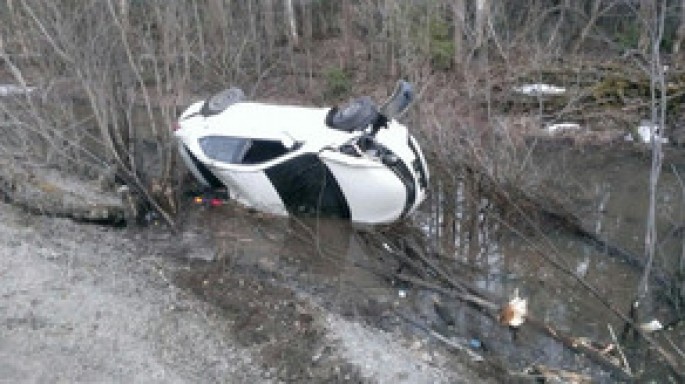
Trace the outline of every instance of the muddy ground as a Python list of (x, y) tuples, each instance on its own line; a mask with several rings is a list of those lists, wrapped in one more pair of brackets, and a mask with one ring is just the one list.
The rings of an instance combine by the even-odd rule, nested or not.
[[(508, 329), (473, 307), (425, 289), (401, 284), (392, 277), (400, 268), (399, 259), (391, 255), (413, 231), (428, 232), (428, 242), (436, 239), (419, 215), (413, 224), (370, 230), (334, 220), (275, 219), (228, 204), (218, 207), (196, 205), (186, 194), (176, 234), (153, 219), (145, 226), (116, 227), (56, 218), (62, 210), (28, 210), (0, 202), (0, 383), (35, 382), (347, 382), (356, 383), (513, 382), (529, 382), (534, 378), (524, 372), (535, 366), (557, 369), (597, 382), (615, 382), (618, 376), (543, 334), (523, 326), (516, 340)], [(492, 294), (498, 305), (516, 288), (529, 300), (530, 312), (577, 338), (608, 342), (607, 323), (618, 329), (623, 325), (569, 278), (530, 251), (532, 246), (543, 243), (563, 257), (565, 264), (617, 304), (629, 302), (640, 271), (562, 228), (550, 228), (542, 235), (528, 234), (530, 244), (506, 235), (495, 220), (483, 220), (474, 242), (460, 243), (452, 258), (439, 260), (457, 277)], [(557, 188), (574, 191), (583, 224), (621, 245), (639, 249), (643, 209), (646, 160), (640, 156), (580, 154), (559, 156), (552, 169), (568, 183)], [(680, 255), (682, 237), (668, 228), (681, 222), (680, 187), (674, 175), (662, 175), (659, 218), (662, 230), (673, 235), (660, 237), (664, 255)], [(626, 350), (640, 378), (675, 382), (663, 363), (641, 345), (627, 343)], [(56, 203), (79, 200), (88, 208), (93, 201), (71, 198), (75, 189), (46, 188)], [(681, 323), (658, 335), (682, 346), (685, 330)], [(671, 311), (661, 304), (650, 314), (665, 323), (677, 324)], [(668, 155), (669, 168), (682, 169), (682, 156)], [(607, 204), (601, 211), (583, 211), (596, 200)], [(452, 346), (426, 333), (426, 328), (445, 336)], [(367, 234), (387, 234), (380, 240)]]
[[(402, 299), (395, 288), (371, 275), (353, 280), (366, 282), (380, 293), (371, 297), (363, 297), (353, 289), (342, 288), (346, 263), (339, 260), (313, 260), (310, 253), (300, 252), (281, 230), (293, 224), (246, 215), (259, 224), (246, 227), (244, 219), (230, 207), (214, 210), (208, 217), (203, 206), (189, 212), (179, 233), (174, 235), (160, 226), (117, 228), (31, 214), (3, 202), (0, 206), (0, 383), (35, 382), (251, 382), (395, 382), (418, 383), (451, 382), (500, 382), (510, 379), (493, 362), (474, 363), (464, 352), (450, 351), (421, 333), (409, 332), (395, 311)], [(330, 269), (329, 265), (343, 265), (342, 269)]]

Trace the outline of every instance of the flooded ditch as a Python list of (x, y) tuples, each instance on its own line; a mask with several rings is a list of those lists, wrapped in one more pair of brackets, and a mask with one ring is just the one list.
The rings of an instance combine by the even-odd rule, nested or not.
[[(445, 271), (485, 293), (497, 305), (505, 304), (516, 289), (528, 302), (530, 315), (564, 333), (607, 345), (612, 343), (608, 324), (620, 335), (624, 323), (575, 280), (539, 255), (541, 251), (597, 289), (602, 296), (626, 313), (643, 270), (613, 253), (606, 245), (618, 247), (637, 258), (642, 258), (647, 208), (650, 158), (647, 147), (582, 148), (539, 145), (529, 160), (543, 193), (562, 203), (585, 231), (607, 242), (599, 245), (551, 218), (540, 221), (535, 212), (517, 211), (518, 219), (512, 224), (499, 215), (502, 209), (461, 179), (449, 188), (434, 182), (430, 197), (412, 223), (380, 228), (356, 228), (343, 221), (270, 218), (232, 205), (213, 207), (190, 204), (187, 195), (181, 221), (179, 249), (164, 248), (166, 256), (176, 256), (177, 264), (172, 268), (174, 284), (216, 308), (230, 322), (240, 344), (259, 350), (260, 357), (269, 365), (267, 378), (289, 381), (322, 381), (363, 382), (369, 378), (358, 367), (367, 367), (379, 381), (448, 382), (459, 376), (465, 381), (532, 379), (522, 372), (537, 365), (584, 375), (597, 382), (615, 382), (618, 376), (540, 331), (523, 326), (516, 335), (476, 307), (429, 289), (401, 281), (393, 276), (408, 269), (398, 256), (409, 243), (426, 253)], [(656, 318), (667, 328), (654, 336), (662, 343), (685, 351), (684, 303), (678, 301), (675, 290), (685, 291), (678, 269), (682, 268), (685, 216), (685, 152), (668, 147), (657, 195), (658, 255), (653, 276), (666, 278), (652, 280), (653, 307), (645, 322)], [(630, 361), (632, 371), (642, 379), (676, 382), (670, 371), (646, 343), (620, 341)], [(348, 325), (355, 322), (385, 332), (396, 344), (375, 340)], [(415, 359), (417, 370), (385, 367), (384, 363)], [(473, 362), (473, 356), (438, 339), (433, 332), (483, 358), (485, 362)], [(388, 354), (388, 345), (411, 352), (402, 360)], [(454, 368), (454, 377), (430, 370), (436, 366)], [(535, 225), (517, 228), (529, 212)], [(459, 370), (456, 361), (476, 372), (473, 377)], [(331, 349), (355, 351), (342, 358)], [(427, 280), (441, 280), (434, 274), (428, 274)]]
[[(343, 317), (389, 332), (398, 332), (415, 339), (430, 351), (446, 350), (445, 344), (425, 333), (428, 328), (486, 358), (487, 363), (473, 363), (478, 369), (520, 373), (533, 366), (545, 366), (585, 375), (598, 382), (614, 382), (618, 377), (546, 334), (524, 327), (514, 336), (510, 330), (471, 305), (393, 278), (393, 274), (405, 267), (392, 253), (409, 240), (421, 245), (443, 269), (492, 296), (498, 305), (504, 304), (517, 289), (528, 301), (530, 315), (579, 340), (592, 340), (606, 345), (612, 343), (608, 325), (619, 335), (624, 324), (578, 282), (538, 255), (541, 249), (584, 280), (615, 306), (626, 312), (634, 296), (642, 270), (611, 254), (600, 246), (551, 222), (538, 231), (517, 232), (495, 217), (495, 213), (480, 208), (475, 219), (464, 212), (468, 202), (458, 193), (449, 205), (443, 195), (437, 211), (435, 194), (415, 223), (380, 229), (354, 228), (347, 223), (333, 220), (273, 219), (229, 205), (221, 207), (191, 206), (184, 232), (206, 233), (213, 239), (213, 250), (177, 276), (179, 284), (211, 303), (233, 310), (225, 299), (236, 288), (221, 282), (236, 282), (236, 272), (250, 270), (264, 282), (289, 291)], [(648, 197), (649, 155), (643, 150), (628, 149), (569, 148), (547, 152), (542, 148), (531, 159), (554, 177), (548, 187), (561, 194), (587, 230), (641, 258)], [(683, 190), (677, 175), (685, 174), (685, 154), (668, 150), (658, 196), (659, 257), (657, 269), (673, 280), (682, 258)], [(668, 327), (654, 336), (659, 340), (685, 350), (685, 327), (666, 288), (654, 280), (651, 285), (654, 304), (647, 320), (657, 319)], [(660, 381), (675, 380), (646, 342), (621, 341), (636, 374)], [(445, 207), (454, 207), (454, 229), (444, 229)], [(309, 318), (293, 309), (297, 325)], [(454, 351), (453, 358), (469, 360), (463, 351)], [(259, 344), (259, 331), (245, 336)], [(477, 233), (464, 233), (473, 227)], [(489, 205), (480, 201), (481, 208)]]

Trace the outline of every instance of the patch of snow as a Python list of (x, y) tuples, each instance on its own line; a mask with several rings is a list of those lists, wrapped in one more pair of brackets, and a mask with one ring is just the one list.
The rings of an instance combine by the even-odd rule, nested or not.
[(582, 128), (580, 124), (576, 123), (567, 122), (563, 123), (559, 123), (548, 125), (546, 128), (547, 132), (551, 134), (563, 133), (564, 132), (580, 130)]
[(556, 96), (564, 94), (567, 90), (565, 88), (552, 85), (539, 83), (533, 84), (526, 84), (516, 87), (514, 87), (514, 91), (518, 93), (530, 96)]
[[(660, 128), (658, 125), (654, 125), (647, 122), (643, 122), (638, 126), (637, 131), (638, 139), (643, 143), (651, 143), (651, 133), (653, 127), (654, 129), (654, 135), (658, 136)], [(662, 143), (668, 143), (668, 138), (661, 138)]]
[(640, 328), (645, 332), (650, 333), (658, 331), (663, 330), (663, 326), (659, 320), (655, 319), (654, 319), (649, 322), (644, 323), (639, 325)]
[(24, 87), (19, 85), (13, 84), (0, 84), (0, 97), (12, 96), (29, 94), (35, 91), (37, 87)]
[(576, 266), (576, 275), (582, 278), (584, 278), (587, 274), (590, 264), (590, 259), (587, 255), (584, 259), (579, 262)]

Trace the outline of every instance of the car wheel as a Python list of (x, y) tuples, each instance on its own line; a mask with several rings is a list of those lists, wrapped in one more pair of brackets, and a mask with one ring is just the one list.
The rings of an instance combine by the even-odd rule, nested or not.
[(231, 87), (212, 96), (207, 100), (203, 106), (201, 113), (205, 116), (211, 116), (222, 112), (228, 107), (245, 99), (245, 93), (239, 88)]
[(355, 130), (363, 130), (378, 119), (379, 115), (377, 107), (369, 97), (363, 97), (353, 101), (343, 108), (332, 108), (329, 112), (326, 118), (326, 123), (329, 127), (345, 131), (351, 132)]

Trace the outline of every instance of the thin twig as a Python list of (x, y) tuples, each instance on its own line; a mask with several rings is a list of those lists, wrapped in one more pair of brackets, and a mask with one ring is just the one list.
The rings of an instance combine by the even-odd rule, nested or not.
[(669, 337), (665, 337), (665, 338), (670, 344), (675, 351), (684, 359), (685, 359), (685, 352), (678, 347)]
[(407, 322), (419, 328), (427, 333), (431, 336), (447, 345), (447, 346), (465, 353), (475, 362), (481, 362), (485, 359), (480, 355), (474, 352), (467, 347), (453, 341), (434, 330), (423, 324), (411, 318), (407, 315), (399, 311), (395, 310), (395, 314)]
[(612, 324), (607, 324), (608, 329), (612, 339), (617, 348), (617, 350), (621, 358), (626, 371), (631, 374), (632, 374), (632, 370), (631, 369), (628, 361), (619, 342), (611, 325)]

